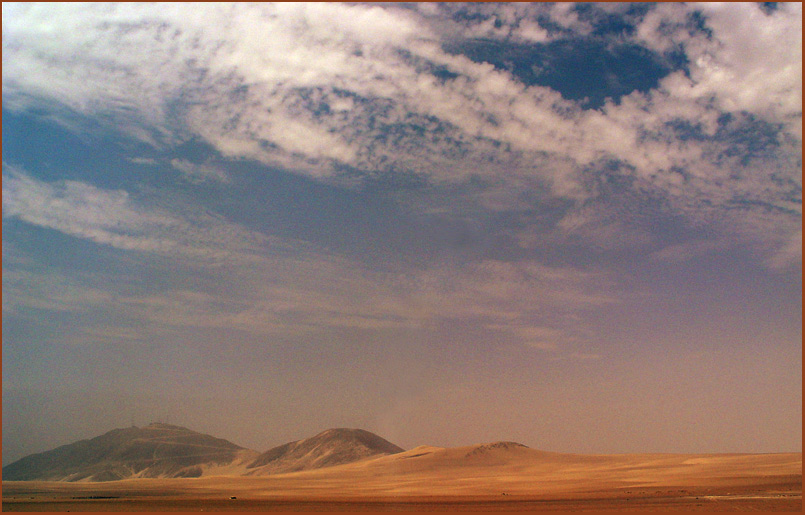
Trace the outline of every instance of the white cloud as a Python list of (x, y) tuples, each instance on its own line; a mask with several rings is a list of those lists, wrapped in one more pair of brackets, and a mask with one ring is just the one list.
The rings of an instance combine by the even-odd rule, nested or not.
[[(638, 38), (653, 48), (663, 51), (671, 49), (675, 45), (683, 46), (690, 62), (690, 78), (678, 73), (667, 78), (662, 84), (674, 97), (694, 99), (705, 102), (711, 101), (724, 112), (747, 111), (773, 123), (783, 123), (794, 136), (801, 140), (802, 44), (802, 6), (797, 3), (783, 3), (772, 14), (767, 14), (755, 3), (728, 4), (724, 3), (702, 3), (698, 4), (663, 4), (647, 15), (638, 29)], [(689, 16), (693, 10), (702, 12), (706, 20), (706, 26), (712, 30), (712, 40), (700, 32), (691, 33)]]
[[(613, 216), (606, 208), (586, 206), (579, 209), (570, 211), (561, 219), (557, 223), (557, 228), (562, 237), (572, 240), (582, 241), (588, 246), (600, 249), (635, 249), (644, 248), (652, 242), (652, 236), (645, 230), (635, 226), (635, 223), (622, 213), (617, 213)], [(526, 232), (520, 234), (521, 244), (526, 248), (533, 247), (533, 236)]]
[(113, 293), (105, 290), (87, 285), (82, 282), (54, 272), (33, 271), (18, 267), (9, 268), (4, 262), (2, 281), (3, 298), (2, 303), (2, 308), (4, 315), (19, 315), (21, 308), (30, 308), (61, 313), (82, 313), (95, 311), (104, 306), (109, 306), (115, 297)]
[(173, 159), (170, 164), (183, 175), (185, 179), (194, 183), (201, 183), (211, 181), (227, 183), (232, 181), (226, 171), (220, 167), (208, 163), (196, 164), (184, 159)]
[(69, 181), (56, 185), (43, 182), (21, 173), (13, 171), (3, 177), (3, 216), (18, 218), (32, 224), (58, 230), (65, 233), (123, 249), (154, 250), (171, 246), (171, 242), (153, 238), (141, 236), (142, 227), (167, 227), (176, 226), (178, 221), (165, 214), (140, 213), (132, 205), (126, 192), (101, 190), (85, 183)]
[[(403, 272), (376, 271), (303, 242), (257, 234), (217, 217), (199, 214), (178, 205), (158, 206), (137, 200), (125, 191), (101, 189), (78, 181), (43, 182), (15, 169), (8, 169), (3, 178), (3, 216), (118, 249), (169, 258), (170, 266), (216, 275), (216, 282), (203, 288), (173, 288), (145, 293), (123, 293), (126, 285), (118, 285), (114, 291), (98, 287), (95, 280), (75, 280), (31, 270), (24, 260), (12, 259), (4, 271), (4, 293), (15, 298), (14, 305), (50, 310), (108, 310), (114, 319), (143, 321), (143, 331), (193, 327), (239, 330), (254, 334), (295, 334), (339, 328), (372, 329), (432, 327), (443, 322), (477, 324), (492, 327), (505, 321), (521, 343), (545, 349), (558, 347), (571, 340), (556, 333), (534, 333), (532, 320), (549, 312), (564, 313), (554, 323), (567, 323), (566, 315), (581, 309), (595, 309), (617, 301), (610, 282), (602, 272), (547, 266), (532, 260), (509, 262), (492, 259), (455, 266), (442, 261), (429, 268)], [(127, 339), (134, 338), (139, 329), (120, 326)], [(104, 325), (105, 335), (117, 329)], [(100, 335), (89, 334), (94, 342)]]
[[(690, 78), (676, 71), (646, 95), (636, 92), (598, 110), (585, 111), (548, 87), (525, 86), (506, 72), (442, 50), (443, 39), (482, 36), (543, 40), (547, 33), (537, 20), (543, 15), (575, 38), (593, 29), (569, 4), (452, 6), (420, 9), (324, 3), (320, 4), (149, 5), (137, 4), (79, 6), (71, 4), (3, 5), (3, 101), (8, 109), (61, 106), (85, 115), (98, 115), (143, 140), (169, 143), (197, 135), (228, 157), (253, 159), (317, 177), (330, 177), (343, 167), (381, 173), (414, 172), (438, 182), (455, 182), (479, 175), (504, 189), (528, 182), (550, 184), (552, 194), (582, 204), (601, 194), (591, 183), (601, 161), (620, 160), (642, 189), (670, 198), (669, 203), (685, 216), (701, 221), (703, 207), (726, 210), (737, 197), (774, 203), (789, 195), (778, 179), (801, 181), (801, 5), (784, 4), (769, 16), (754, 5), (656, 5), (638, 25), (636, 41), (660, 52), (682, 47), (690, 61)], [(772, 125), (782, 124), (787, 135), (766, 161), (737, 152), (718, 120), (724, 112), (747, 112)], [(224, 180), (215, 170), (179, 165), (189, 178)], [(446, 22), (444, 11), (476, 8), (481, 16)], [(693, 29), (692, 11), (702, 11), (713, 38)], [(507, 209), (506, 200), (517, 196), (485, 193), (490, 208)], [(695, 128), (698, 138), (677, 134), (672, 124)], [(427, 71), (438, 66), (456, 76), (441, 80)]]
[(217, 279), (203, 287), (147, 287), (125, 284), (125, 277), (118, 277), (114, 285), (104, 284), (101, 277), (69, 278), (54, 272), (41, 273), (18, 266), (4, 269), (4, 313), (16, 315), (21, 307), (64, 312), (105, 312), (101, 326), (86, 321), (73, 337), (75, 341), (100, 342), (117, 339), (138, 340), (190, 329), (203, 331), (214, 329), (274, 337), (318, 336), (336, 330), (436, 329), (448, 326), (479, 327), (506, 335), (505, 341), (555, 353), (568, 353), (588, 340), (591, 332), (578, 318), (578, 311), (608, 306), (618, 299), (605, 275), (568, 268), (547, 267), (533, 261), (510, 263), (490, 260), (458, 269), (444, 266), (405, 273), (380, 272), (320, 251), (307, 251), (271, 256), (232, 267), (208, 269), (202, 273), (214, 273)]
[(574, 10), (574, 5), (570, 3), (559, 2), (552, 5), (550, 11), (551, 21), (570, 31), (580, 34), (587, 34), (593, 29), (588, 22), (580, 20), (578, 14)]
[(681, 263), (711, 253), (718, 251), (723, 251), (727, 244), (726, 242), (714, 240), (698, 240), (678, 244), (670, 245), (663, 248), (650, 254), (649, 258), (655, 261), (670, 263)]
[(267, 238), (211, 216), (199, 214), (184, 218), (163, 208), (147, 207), (132, 199), (127, 191), (102, 189), (79, 181), (43, 182), (14, 168), (3, 174), (3, 217), (19, 219), (30, 224), (59, 231), (65, 234), (123, 250), (131, 250), (206, 262), (223, 262), (236, 256), (246, 259), (269, 242)]
[(133, 157), (131, 158), (127, 158), (127, 161), (131, 162), (135, 164), (148, 165), (156, 165), (157, 161), (156, 160), (152, 158), (138, 157)]
[[(119, 310), (127, 317), (164, 327), (220, 328), (262, 335), (301, 335), (346, 328), (364, 330), (434, 328), (446, 322), (477, 325), (506, 332), (516, 342), (545, 350), (558, 350), (582, 340), (580, 324), (571, 315), (581, 309), (593, 309), (616, 302), (617, 297), (598, 291), (609, 284), (600, 274), (548, 267), (532, 262), (510, 263), (489, 261), (458, 271), (447, 267), (402, 274), (373, 271), (353, 262), (335, 258), (321, 251), (268, 259), (245, 268), (227, 272), (226, 280), (214, 291), (175, 290), (154, 294), (127, 297), (119, 299)], [(554, 323), (566, 328), (542, 328), (529, 321), (536, 317), (545, 317), (550, 315)]]
[(526, 41), (539, 43), (549, 41), (549, 36), (547, 30), (543, 28), (536, 22), (526, 19), (521, 22), (513, 32), (513, 35), (518, 38)]
[[(568, 154), (583, 166), (606, 152), (627, 159), (637, 159), (635, 148), (640, 121), (617, 116), (617, 109), (582, 116), (577, 108), (546, 87), (524, 88), (507, 73), (441, 51), (437, 34), (417, 23), (410, 11), (338, 4), (279, 4), (262, 6), (210, 6), (226, 22), (212, 27), (196, 12), (189, 16), (181, 6), (152, 10), (143, 6), (109, 7), (71, 12), (67, 6), (59, 13), (77, 33), (57, 39), (42, 10), (11, 10), (4, 28), (4, 45), (13, 56), (3, 78), (7, 97), (39, 95), (57, 100), (65, 91), (81, 100), (61, 102), (83, 111), (133, 106), (166, 132), (170, 129), (164, 107), (180, 98), (192, 105), (184, 122), (187, 129), (200, 134), (228, 154), (292, 163), (295, 155), (299, 169), (321, 175), (314, 162), (331, 161), (360, 166), (368, 163), (366, 152), (394, 155), (401, 149), (377, 143), (385, 128), (368, 128), (355, 110), (313, 111), (323, 105), (353, 103), (334, 93), (334, 87), (369, 100), (363, 111), (386, 99), (391, 110), (370, 113), (382, 125), (394, 125), (410, 113), (432, 116), (458, 128), (470, 142), (479, 135), (508, 143), (523, 151)], [(798, 57), (789, 51), (780, 59), (741, 61), (741, 71), (766, 77), (774, 70), (784, 70), (785, 80), (776, 82), (789, 105), (795, 100), (798, 82), (792, 82)], [(724, 94), (723, 105), (736, 102), (729, 91), (714, 91), (705, 67), (695, 68), (692, 80), (702, 93), (694, 93), (677, 78), (666, 81), (677, 117), (687, 117), (678, 107), (690, 107), (689, 98), (700, 98), (709, 90)], [(714, 57), (734, 67), (743, 40), (717, 22), (723, 10), (751, 25), (755, 11), (724, 8), (711, 14), (726, 49)], [(659, 47), (656, 29), (658, 14), (680, 23), (687, 11), (661, 6), (647, 16), (639, 32), (644, 41)], [(458, 79), (442, 83), (422, 73), (414, 63), (397, 52), (403, 50), (460, 74)], [(501, 6), (489, 12), (489, 20), (504, 20), (503, 27), (539, 28), (518, 8)], [(583, 34), (577, 14), (568, 4), (557, 4), (548, 10), (554, 22)], [(54, 84), (16, 70), (23, 63), (64, 75), (64, 83)], [(435, 155), (448, 149), (417, 133), (416, 143)], [(796, 28), (787, 17), (779, 27), (796, 36)], [(655, 160), (670, 155), (668, 147), (651, 150)], [(84, 73), (99, 78), (98, 85), (78, 78)], [(643, 104), (644, 115), (651, 119), (654, 104)], [(763, 91), (747, 81), (753, 99)], [(644, 160), (635, 163), (651, 171), (652, 162)], [(729, 81), (746, 94), (741, 82)], [(766, 103), (777, 104), (779, 94)], [(791, 115), (792, 104), (782, 116)], [(137, 84), (129, 83), (136, 72)]]

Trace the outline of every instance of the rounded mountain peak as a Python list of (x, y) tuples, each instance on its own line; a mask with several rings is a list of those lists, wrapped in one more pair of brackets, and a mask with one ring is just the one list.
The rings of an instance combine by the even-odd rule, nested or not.
[(361, 429), (343, 428), (331, 428), (312, 437), (282, 445), (269, 450), (261, 455), (251, 464), (250, 468), (264, 467), (264, 473), (279, 473), (338, 465), (357, 461), (371, 457), (398, 453), (404, 450), (379, 436)]
[(190, 432), (194, 432), (187, 428), (180, 426), (166, 423), (158, 422), (152, 422), (142, 429), (150, 429), (169, 430)]
[(343, 445), (363, 447), (370, 451), (377, 451), (377, 453), (392, 454), (404, 451), (403, 449), (375, 434), (362, 429), (344, 428), (333, 428), (324, 431), (313, 437), (297, 442), (300, 444), (312, 444)]
[(76, 481), (80, 480), (103, 481), (124, 479), (132, 477), (184, 477), (200, 473), (202, 465), (232, 463), (243, 448), (226, 440), (193, 431), (184, 427), (155, 423), (142, 428), (132, 427), (112, 430), (102, 435), (59, 447), (53, 450), (28, 456), (3, 468), (3, 480), (39, 480)]

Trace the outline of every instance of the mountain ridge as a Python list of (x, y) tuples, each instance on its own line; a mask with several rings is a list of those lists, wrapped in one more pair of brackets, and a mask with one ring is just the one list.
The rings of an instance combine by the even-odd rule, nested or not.
[(403, 452), (403, 449), (372, 433), (361, 429), (336, 428), (326, 430), (312, 437), (283, 444), (262, 453), (245, 448), (223, 439), (193, 431), (185, 427), (157, 422), (141, 427), (116, 428), (96, 437), (81, 440), (46, 451), (26, 456), (2, 468), (3, 481), (45, 480), (50, 481), (110, 481), (133, 478), (165, 478), (198, 477), (205, 475), (263, 475), (314, 469), (350, 463), (368, 458)]
[(98, 482), (137, 478), (183, 478), (209, 476), (261, 476), (327, 469), (359, 462), (374, 463), (389, 459), (410, 461), (428, 455), (442, 456), (449, 461), (498, 464), (508, 462), (515, 454), (524, 452), (534, 455), (541, 453), (516, 442), (501, 441), (456, 448), (420, 446), (408, 451), (369, 431), (352, 428), (331, 428), (310, 437), (276, 446), (262, 453), (242, 447), (224, 439), (196, 432), (181, 426), (162, 423), (152, 423), (140, 428), (135, 426), (114, 429), (95, 437), (60, 446), (48, 451), (29, 455), (2, 468), (3, 481), (45, 480), (50, 481), (85, 481)]

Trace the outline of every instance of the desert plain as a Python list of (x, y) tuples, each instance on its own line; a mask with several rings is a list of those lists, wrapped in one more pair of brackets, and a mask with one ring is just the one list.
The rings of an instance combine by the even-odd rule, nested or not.
[(406, 511), (494, 511), (507, 510), (574, 511), (666, 509), (700, 511), (802, 511), (802, 453), (759, 454), (647, 454), (587, 455), (546, 452), (507, 442), (452, 448), (422, 446), (403, 452), (320, 469), (260, 476), (243, 476), (238, 464), (207, 471), (199, 478), (138, 478), (103, 482), (3, 481), (3, 511), (342, 511), (383, 510)]

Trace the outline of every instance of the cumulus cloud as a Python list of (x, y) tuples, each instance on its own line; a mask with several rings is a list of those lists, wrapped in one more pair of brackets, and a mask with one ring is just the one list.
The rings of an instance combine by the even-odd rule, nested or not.
[[(765, 12), (758, 4), (748, 3), (737, 5), (703, 3), (684, 6), (679, 4), (662, 6), (648, 16), (638, 32), (646, 43), (663, 51), (674, 45), (683, 46), (690, 64), (688, 77), (678, 72), (664, 81), (664, 87), (675, 97), (711, 101), (723, 111), (753, 113), (772, 123), (783, 123), (792, 134), (801, 140), (802, 15), (801, 4), (781, 4), (780, 8), (770, 13)], [(700, 31), (691, 33), (690, 18), (692, 12), (700, 12), (711, 34)]]

